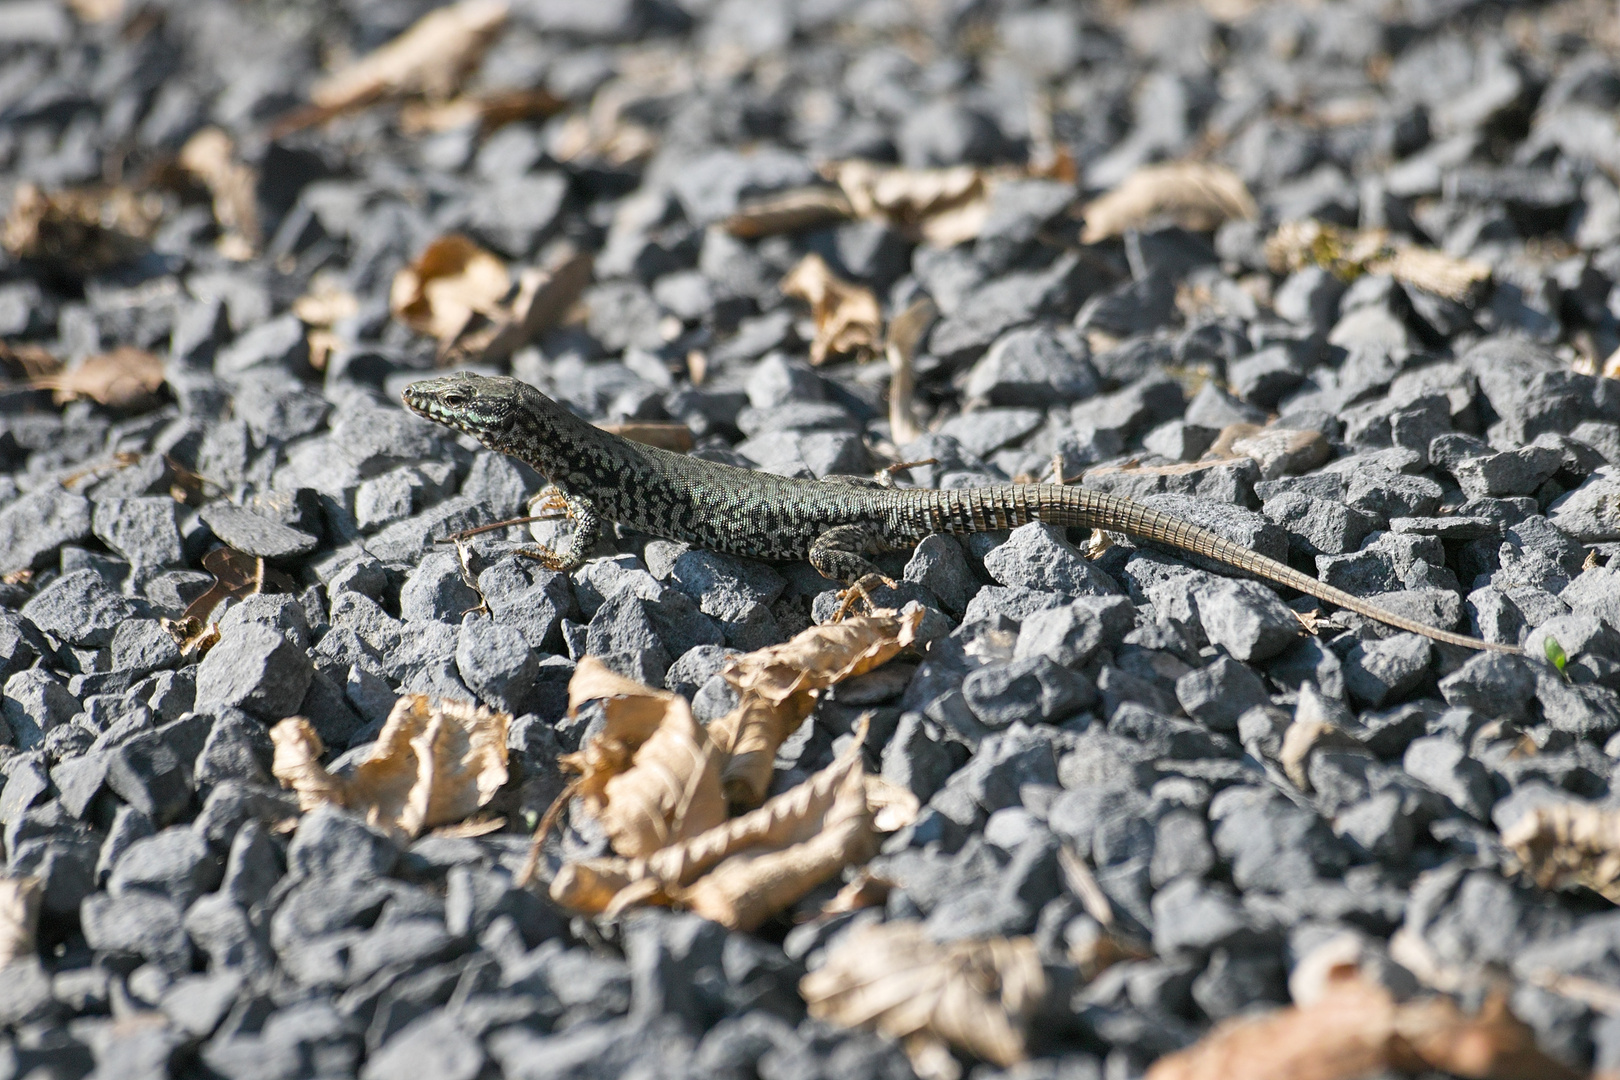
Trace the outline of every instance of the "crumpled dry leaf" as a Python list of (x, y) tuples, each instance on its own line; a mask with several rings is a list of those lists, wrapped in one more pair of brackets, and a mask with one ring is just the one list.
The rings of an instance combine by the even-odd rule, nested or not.
[(918, 421), (914, 402), (915, 380), (913, 361), (919, 345), (937, 317), (938, 311), (933, 299), (921, 295), (890, 321), (885, 342), (885, 353), (890, 366), (889, 413), (892, 441), (899, 445), (904, 445), (921, 437), (924, 432)]
[(0, 246), (17, 258), (37, 261), (57, 272), (83, 277), (139, 257), (146, 249), (146, 241), (162, 215), (162, 197), (152, 193), (139, 194), (123, 187), (83, 187), (48, 193), (32, 182), (19, 183), (0, 234)]
[(505, 313), (502, 302), (512, 286), (505, 262), (464, 235), (447, 234), (431, 242), (412, 264), (396, 273), (390, 292), (390, 307), (396, 318), (415, 331), (434, 337), (445, 350), (460, 336), (476, 313), (495, 319)]
[(740, 692), (754, 694), (772, 702), (783, 702), (805, 689), (820, 690), (875, 669), (914, 643), (925, 612), (920, 606), (904, 610), (882, 609), (835, 623), (811, 627), (784, 643), (734, 658), (724, 671), (725, 678)]
[(815, 695), (807, 690), (778, 703), (750, 694), (741, 695), (738, 705), (724, 716), (710, 722), (707, 729), (710, 738), (725, 756), (722, 772), (722, 786), (727, 802), (736, 807), (758, 806), (769, 788), (777, 749), (802, 723), (814, 707)]
[(577, 790), (588, 813), (599, 819), (616, 852), (627, 857), (646, 856), (669, 845), (694, 837), (725, 821), (726, 809), (720, 783), (721, 754), (695, 719), (685, 698), (643, 686), (613, 672), (598, 658), (587, 656), (581, 660), (569, 684), (569, 716), (587, 701), (601, 700), (606, 724), (580, 751), (560, 758), (561, 765), (580, 774)]
[(195, 635), (201, 628), (201, 624), (225, 598), (241, 598), (263, 591), (266, 584), (268, 571), (262, 559), (222, 545), (206, 553), (202, 559), (203, 567), (214, 576), (214, 581), (207, 590), (190, 602), (179, 619), (167, 622), (166, 626), (184, 643), (186, 637)]
[(616, 169), (634, 166), (650, 158), (658, 148), (658, 135), (653, 129), (624, 118), (616, 110), (598, 107), (603, 100), (612, 100), (600, 94), (588, 112), (571, 115), (564, 120), (551, 143), (551, 154), (557, 161), (580, 166), (599, 166)]
[(466, 77), (480, 61), (488, 45), (505, 25), (509, 7), (507, 0), (462, 0), (429, 12), (393, 40), (316, 83), (310, 91), (311, 107), (293, 113), (275, 125), (272, 135), (282, 135), (390, 97), (422, 96), (434, 102), (450, 99)]
[(921, 810), (920, 801), (913, 792), (879, 776), (867, 775), (864, 782), (865, 800), (872, 815), (874, 828), (880, 832), (894, 832), (915, 822)]
[(29, 380), (34, 387), (53, 390), (53, 399), (59, 404), (80, 398), (88, 398), (108, 407), (128, 411), (136, 411), (156, 404), (156, 396), (165, 379), (163, 360), (151, 353), (131, 346), (121, 346), (109, 352), (90, 355), (74, 367), (55, 374), (37, 376)]
[(839, 786), (832, 802), (813, 835), (780, 850), (747, 849), (730, 857), (674, 897), (698, 915), (733, 929), (752, 930), (846, 867), (870, 859), (878, 847), (865, 796), (864, 776), (857, 763)]
[(282, 721), (270, 730), (275, 749), (272, 774), (297, 793), (303, 811), (329, 801), (362, 813), (369, 822), (399, 836), (414, 838), (427, 829), (460, 822), (486, 804), (507, 780), (506, 730), (511, 716), (469, 703), (417, 695), (402, 696), (395, 704), (373, 748), (348, 776), (331, 775), (318, 761), (324, 747), (308, 720), (296, 716)]
[(936, 247), (950, 247), (976, 238), (989, 216), (991, 191), (994, 179), (988, 171), (965, 165), (933, 169), (908, 169), (859, 160), (831, 162), (822, 171), (840, 187), (857, 217), (881, 220)]
[(14, 343), (0, 341), (0, 374), (12, 378), (29, 380), (60, 374), (63, 364), (48, 348), (35, 344), (18, 342)]
[(1241, 178), (1223, 166), (1186, 161), (1146, 166), (1137, 170), (1112, 190), (1086, 204), (1082, 211), (1086, 223), (1081, 238), (1084, 243), (1094, 243), (1162, 223), (1173, 223), (1194, 232), (1209, 232), (1228, 220), (1254, 218), (1259, 210)]
[(878, 300), (870, 289), (837, 277), (819, 254), (812, 253), (805, 256), (780, 282), (783, 294), (804, 300), (810, 304), (817, 331), (810, 347), (810, 360), (813, 365), (823, 364), (830, 356), (852, 355), (863, 362), (876, 350), (882, 337), (882, 315)]
[(1355, 230), (1315, 220), (1284, 222), (1266, 242), (1265, 249), (1269, 266), (1276, 273), (1290, 272), (1311, 265), (1322, 267), (1347, 280), (1366, 274), (1387, 274), (1407, 284), (1463, 304), (1471, 300), (1491, 275), (1491, 266), (1481, 261), (1455, 258), (1437, 250), (1419, 247), (1382, 229)]
[(1026, 1058), (1025, 1028), (1047, 993), (1044, 972), (1032, 938), (973, 939), (940, 945), (929, 939), (921, 923), (910, 919), (856, 926), (832, 948), (823, 966), (800, 979), (800, 991), (812, 1017), (848, 1027), (871, 1028), (903, 1041), (912, 1060), (939, 1061), (942, 1042), (1004, 1067)]
[(813, 692), (874, 669), (913, 643), (923, 614), (920, 608), (907, 611), (881, 611), (831, 624), (810, 627), (787, 642), (733, 659), (722, 674), (740, 694), (738, 707), (710, 724), (707, 733), (726, 757), (722, 778), (726, 796), (735, 806), (757, 806), (769, 786), (777, 749), (808, 715), (814, 704)]
[(1481, 1080), (1573, 1080), (1580, 1074), (1536, 1049), (1533, 1031), (1511, 1014), (1501, 993), (1490, 995), (1477, 1016), (1465, 1016), (1450, 997), (1434, 995), (1398, 1004), (1386, 988), (1367, 980), (1352, 962), (1331, 969), (1319, 996), (1305, 1004), (1226, 1021), (1193, 1046), (1159, 1059), (1148, 1071), (1147, 1080), (1224, 1080), (1240, 1076), (1250, 1080), (1350, 1080), (1388, 1070), (1413, 1074), (1432, 1069)]
[(495, 318), (486, 334), (470, 335), (461, 347), (484, 363), (503, 360), (561, 322), (591, 281), (594, 266), (592, 254), (565, 249), (548, 268), (527, 268), (520, 275), (517, 295), (510, 307)]
[(351, 317), (359, 312), (359, 300), (335, 276), (319, 271), (310, 283), (309, 290), (293, 302), (292, 311), (307, 328), (306, 335), (310, 354), (309, 363), (315, 371), (324, 371), (331, 355), (341, 344), (341, 338), (332, 329), (339, 320)]
[(1620, 904), (1620, 812), (1578, 803), (1561, 803), (1534, 807), (1502, 834), (1502, 842), (1513, 851), (1526, 871), (1542, 889), (1558, 889), (1580, 884), (1597, 892), (1613, 903)]
[(337, 277), (323, 272), (318, 272), (311, 281), (308, 292), (294, 300), (291, 311), (307, 326), (325, 328), (331, 327), (341, 320), (357, 314), (359, 310), (359, 300)]
[(67, 5), (81, 21), (88, 23), (96, 23), (109, 21), (122, 15), (125, 9), (125, 0), (67, 0)]
[(756, 809), (641, 858), (603, 858), (582, 860), (563, 866), (551, 885), (552, 899), (573, 910), (611, 915), (639, 903), (678, 903), (733, 929), (752, 929), (849, 865), (869, 858), (875, 849), (867, 778), (860, 764), (865, 728), (832, 764)]
[(17, 959), (35, 956), (35, 938), (43, 890), (41, 879), (34, 877), (18, 877), (0, 876), (0, 970)]
[(258, 180), (256, 170), (238, 160), (234, 142), (224, 129), (209, 127), (196, 132), (181, 149), (177, 160), (181, 168), (204, 184), (211, 193), (214, 217), (226, 234), (221, 238), (220, 249), (229, 257), (242, 260), (252, 257), (262, 242), (256, 190)]

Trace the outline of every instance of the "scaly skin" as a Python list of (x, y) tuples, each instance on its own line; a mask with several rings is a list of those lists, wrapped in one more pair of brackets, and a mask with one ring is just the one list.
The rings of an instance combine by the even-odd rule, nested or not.
[(405, 405), (418, 414), (471, 435), (490, 448), (521, 460), (548, 478), (562, 493), (561, 504), (577, 527), (569, 548), (561, 553), (532, 548), (531, 553), (556, 570), (577, 568), (596, 541), (600, 519), (616, 520), (637, 531), (729, 554), (779, 560), (808, 560), (822, 575), (852, 585), (877, 572), (868, 555), (908, 548), (933, 533), (963, 533), (1012, 528), (1037, 520), (1058, 526), (1102, 529), (1194, 553), (1395, 627), (1453, 645), (1517, 653), (1517, 648), (1442, 630), (1389, 611), (1250, 550), (1214, 532), (1118, 495), (1059, 485), (1013, 485), (951, 490), (889, 488), (861, 478), (797, 480), (670, 453), (596, 429), (529, 385), (510, 378), (458, 373), (413, 384), (404, 391)]

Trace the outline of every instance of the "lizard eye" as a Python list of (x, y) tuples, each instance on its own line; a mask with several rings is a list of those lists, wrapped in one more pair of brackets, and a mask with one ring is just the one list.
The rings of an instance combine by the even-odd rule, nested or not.
[(451, 389), (443, 392), (441, 396), (442, 405), (452, 408), (460, 408), (466, 405), (470, 398), (466, 391), (458, 389)]

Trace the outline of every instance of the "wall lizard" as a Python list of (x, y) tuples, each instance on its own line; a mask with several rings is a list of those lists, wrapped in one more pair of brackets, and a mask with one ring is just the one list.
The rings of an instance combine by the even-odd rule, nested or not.
[(402, 397), (411, 411), (476, 437), (484, 446), (526, 462), (558, 487), (559, 506), (574, 523), (574, 534), (564, 550), (526, 549), (550, 569), (566, 571), (579, 566), (597, 542), (601, 520), (615, 520), (639, 531), (728, 554), (778, 560), (807, 560), (822, 575), (856, 588), (882, 576), (868, 556), (910, 547), (932, 533), (965, 533), (1013, 528), (1037, 520), (1057, 526), (1101, 529), (1191, 552), (1395, 627), (1453, 645), (1517, 653), (1522, 650), (1425, 625), (1331, 586), (1202, 527), (1116, 494), (1050, 484), (1013, 484), (949, 490), (892, 488), (864, 478), (794, 479), (658, 450), (598, 429), (527, 384), (511, 378), (457, 373), (408, 385)]

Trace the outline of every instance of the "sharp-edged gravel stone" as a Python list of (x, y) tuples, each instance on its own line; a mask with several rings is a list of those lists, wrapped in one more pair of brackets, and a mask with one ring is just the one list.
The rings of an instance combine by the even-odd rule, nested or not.
[[(1396, 962), (1509, 979), (1508, 1007), (1573, 1075), (1620, 1068), (1620, 1024), (1555, 988), (1615, 982), (1610, 917), (1594, 892), (1539, 886), (1501, 841), (1538, 806), (1612, 807), (1620, 742), (1620, 429), (1620, 307), (1620, 70), (1580, 9), (1496, 4), (1068, 5), (523, 0), (439, 85), (409, 86), (452, 107), (365, 107), (292, 131), (320, 83), (371, 57), (420, 17), (469, 13), (478, 3), (275, 5), (204, 0), (100, 16), (90, 4), (0, 2), (0, 165), (14, 181), (0, 272), (0, 358), (11, 391), (0, 414), (0, 820), (6, 875), (40, 880), (39, 946), (0, 976), (0, 1076), (289, 1078), (908, 1077), (919, 1070), (892, 1038), (807, 1017), (797, 980), (822, 967), (852, 926), (915, 918), (937, 942), (1031, 934), (1049, 990), (1029, 1022), (1028, 1063), (963, 1068), (1023, 1080), (1141, 1076), (1221, 1023), (1289, 1003), (1322, 942), (1356, 942), (1359, 970), (1404, 1002), (1429, 993)], [(806, 479), (949, 488), (1051, 479), (1132, 497), (1407, 616), (1525, 649), (1469, 654), (1247, 579), (1206, 558), (1039, 523), (871, 554), (895, 586), (876, 602), (924, 606), (916, 645), (829, 691), (776, 752), (773, 795), (830, 764), (868, 713), (864, 765), (923, 803), (864, 868), (889, 891), (881, 904), (826, 914), (851, 865), (751, 933), (668, 908), (580, 917), (516, 882), (534, 830), (603, 718), (567, 695), (581, 657), (687, 697), (704, 723), (738, 704), (723, 666), (834, 614), (837, 586), (808, 567), (710, 552), (603, 524), (590, 559), (565, 574), (513, 549), (567, 539), (566, 521), (449, 537), (521, 515), (545, 476), (399, 407), (405, 384), (463, 363), (535, 384), (588, 424), (685, 424), (697, 456)], [(406, 691), (475, 701), (509, 713), (506, 783), (467, 831), (402, 838), (333, 803), (307, 809), (275, 777), (274, 723), (306, 716), (341, 787)], [(401, 317), (410, 267), (453, 232), (505, 264), (463, 326), (455, 276), (428, 276), (419, 303), (443, 337)], [(1196, 212), (1176, 198), (1126, 214), (1139, 168), (1227, 168), (1248, 193)], [(541, 844), (539, 881), (612, 848), (578, 799)], [(128, 348), (156, 356), (163, 384), (142, 396), (80, 382)], [(815, 305), (783, 292), (784, 277), (813, 253), (844, 283)], [(810, 346), (864, 309), (887, 329), (816, 365)], [(262, 581), (218, 583), (202, 560), (222, 544), (264, 564)], [(225, 147), (217, 173), (192, 167), (209, 139)], [(29, 218), (33, 189), (68, 212)], [(1429, 264), (1470, 286), (1432, 292)], [(758, 212), (779, 196), (814, 213)]]

